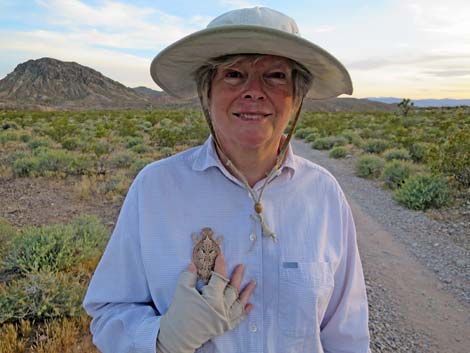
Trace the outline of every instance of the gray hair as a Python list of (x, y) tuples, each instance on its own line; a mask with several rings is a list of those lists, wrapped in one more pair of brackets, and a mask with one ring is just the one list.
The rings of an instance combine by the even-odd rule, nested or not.
[[(265, 55), (261, 54), (237, 54), (235, 55), (227, 55), (211, 59), (204, 65), (198, 68), (194, 73), (194, 78), (196, 82), (197, 88), (200, 98), (202, 107), (205, 113), (208, 112), (210, 95), (211, 95), (211, 83), (219, 67), (227, 68), (245, 59), (253, 60), (255, 62)], [(295, 105), (299, 105), (302, 100), (309, 90), (313, 82), (313, 76), (304, 66), (293, 60), (286, 58), (292, 69), (293, 92)]]

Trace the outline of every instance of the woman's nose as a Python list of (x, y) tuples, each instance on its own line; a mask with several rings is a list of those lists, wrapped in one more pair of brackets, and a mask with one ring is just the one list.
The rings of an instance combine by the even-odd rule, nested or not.
[(243, 93), (243, 98), (245, 99), (249, 99), (256, 100), (265, 99), (265, 93), (264, 91), (262, 79), (259, 77), (252, 77), (248, 78), (245, 84), (245, 89)]

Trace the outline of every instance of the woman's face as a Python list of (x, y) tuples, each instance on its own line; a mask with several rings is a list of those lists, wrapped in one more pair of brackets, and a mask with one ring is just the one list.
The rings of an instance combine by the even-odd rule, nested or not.
[(212, 81), (209, 108), (213, 125), (219, 142), (225, 151), (234, 153), (248, 149), (259, 149), (273, 153), (277, 153), (281, 137), (293, 113), (294, 109), (292, 71), (288, 60), (281, 57), (263, 55), (256, 59), (248, 58), (228, 67), (219, 67)]

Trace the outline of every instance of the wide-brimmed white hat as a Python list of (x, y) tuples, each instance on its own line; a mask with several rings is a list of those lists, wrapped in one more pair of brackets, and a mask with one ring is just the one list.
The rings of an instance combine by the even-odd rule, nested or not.
[(226, 55), (237, 54), (263, 54), (280, 56), (289, 58), (303, 65), (313, 76), (313, 84), (306, 97), (317, 99), (323, 99), (336, 97), (341, 94), (351, 94), (353, 89), (350, 77), (345, 67), (333, 56), (325, 50), (309, 41), (301, 38), (297, 25), (293, 19), (277, 11), (264, 7), (256, 7), (231, 11), (216, 17), (205, 29), (187, 36), (169, 46), (160, 52), (152, 61), (150, 71), (153, 79), (166, 93), (179, 98), (190, 98), (197, 97), (197, 90), (193, 75), (195, 71), (210, 59)]

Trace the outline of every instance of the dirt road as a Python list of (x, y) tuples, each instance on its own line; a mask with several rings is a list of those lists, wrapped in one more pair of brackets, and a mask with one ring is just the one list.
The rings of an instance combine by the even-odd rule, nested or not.
[(370, 312), (371, 347), (373, 352), (415, 352), (470, 353), (470, 313), (468, 305), (449, 292), (445, 290), (435, 274), (423, 265), (393, 233), (372, 217), (363, 205), (369, 196), (350, 193), (345, 185), (354, 182), (349, 164), (327, 158), (325, 153), (312, 150), (309, 145), (299, 141), (293, 141), (294, 149), (296, 153), (323, 166), (332, 172), (341, 184), (348, 198), (354, 214), (358, 235), (358, 241), (365, 274), (369, 300)]

